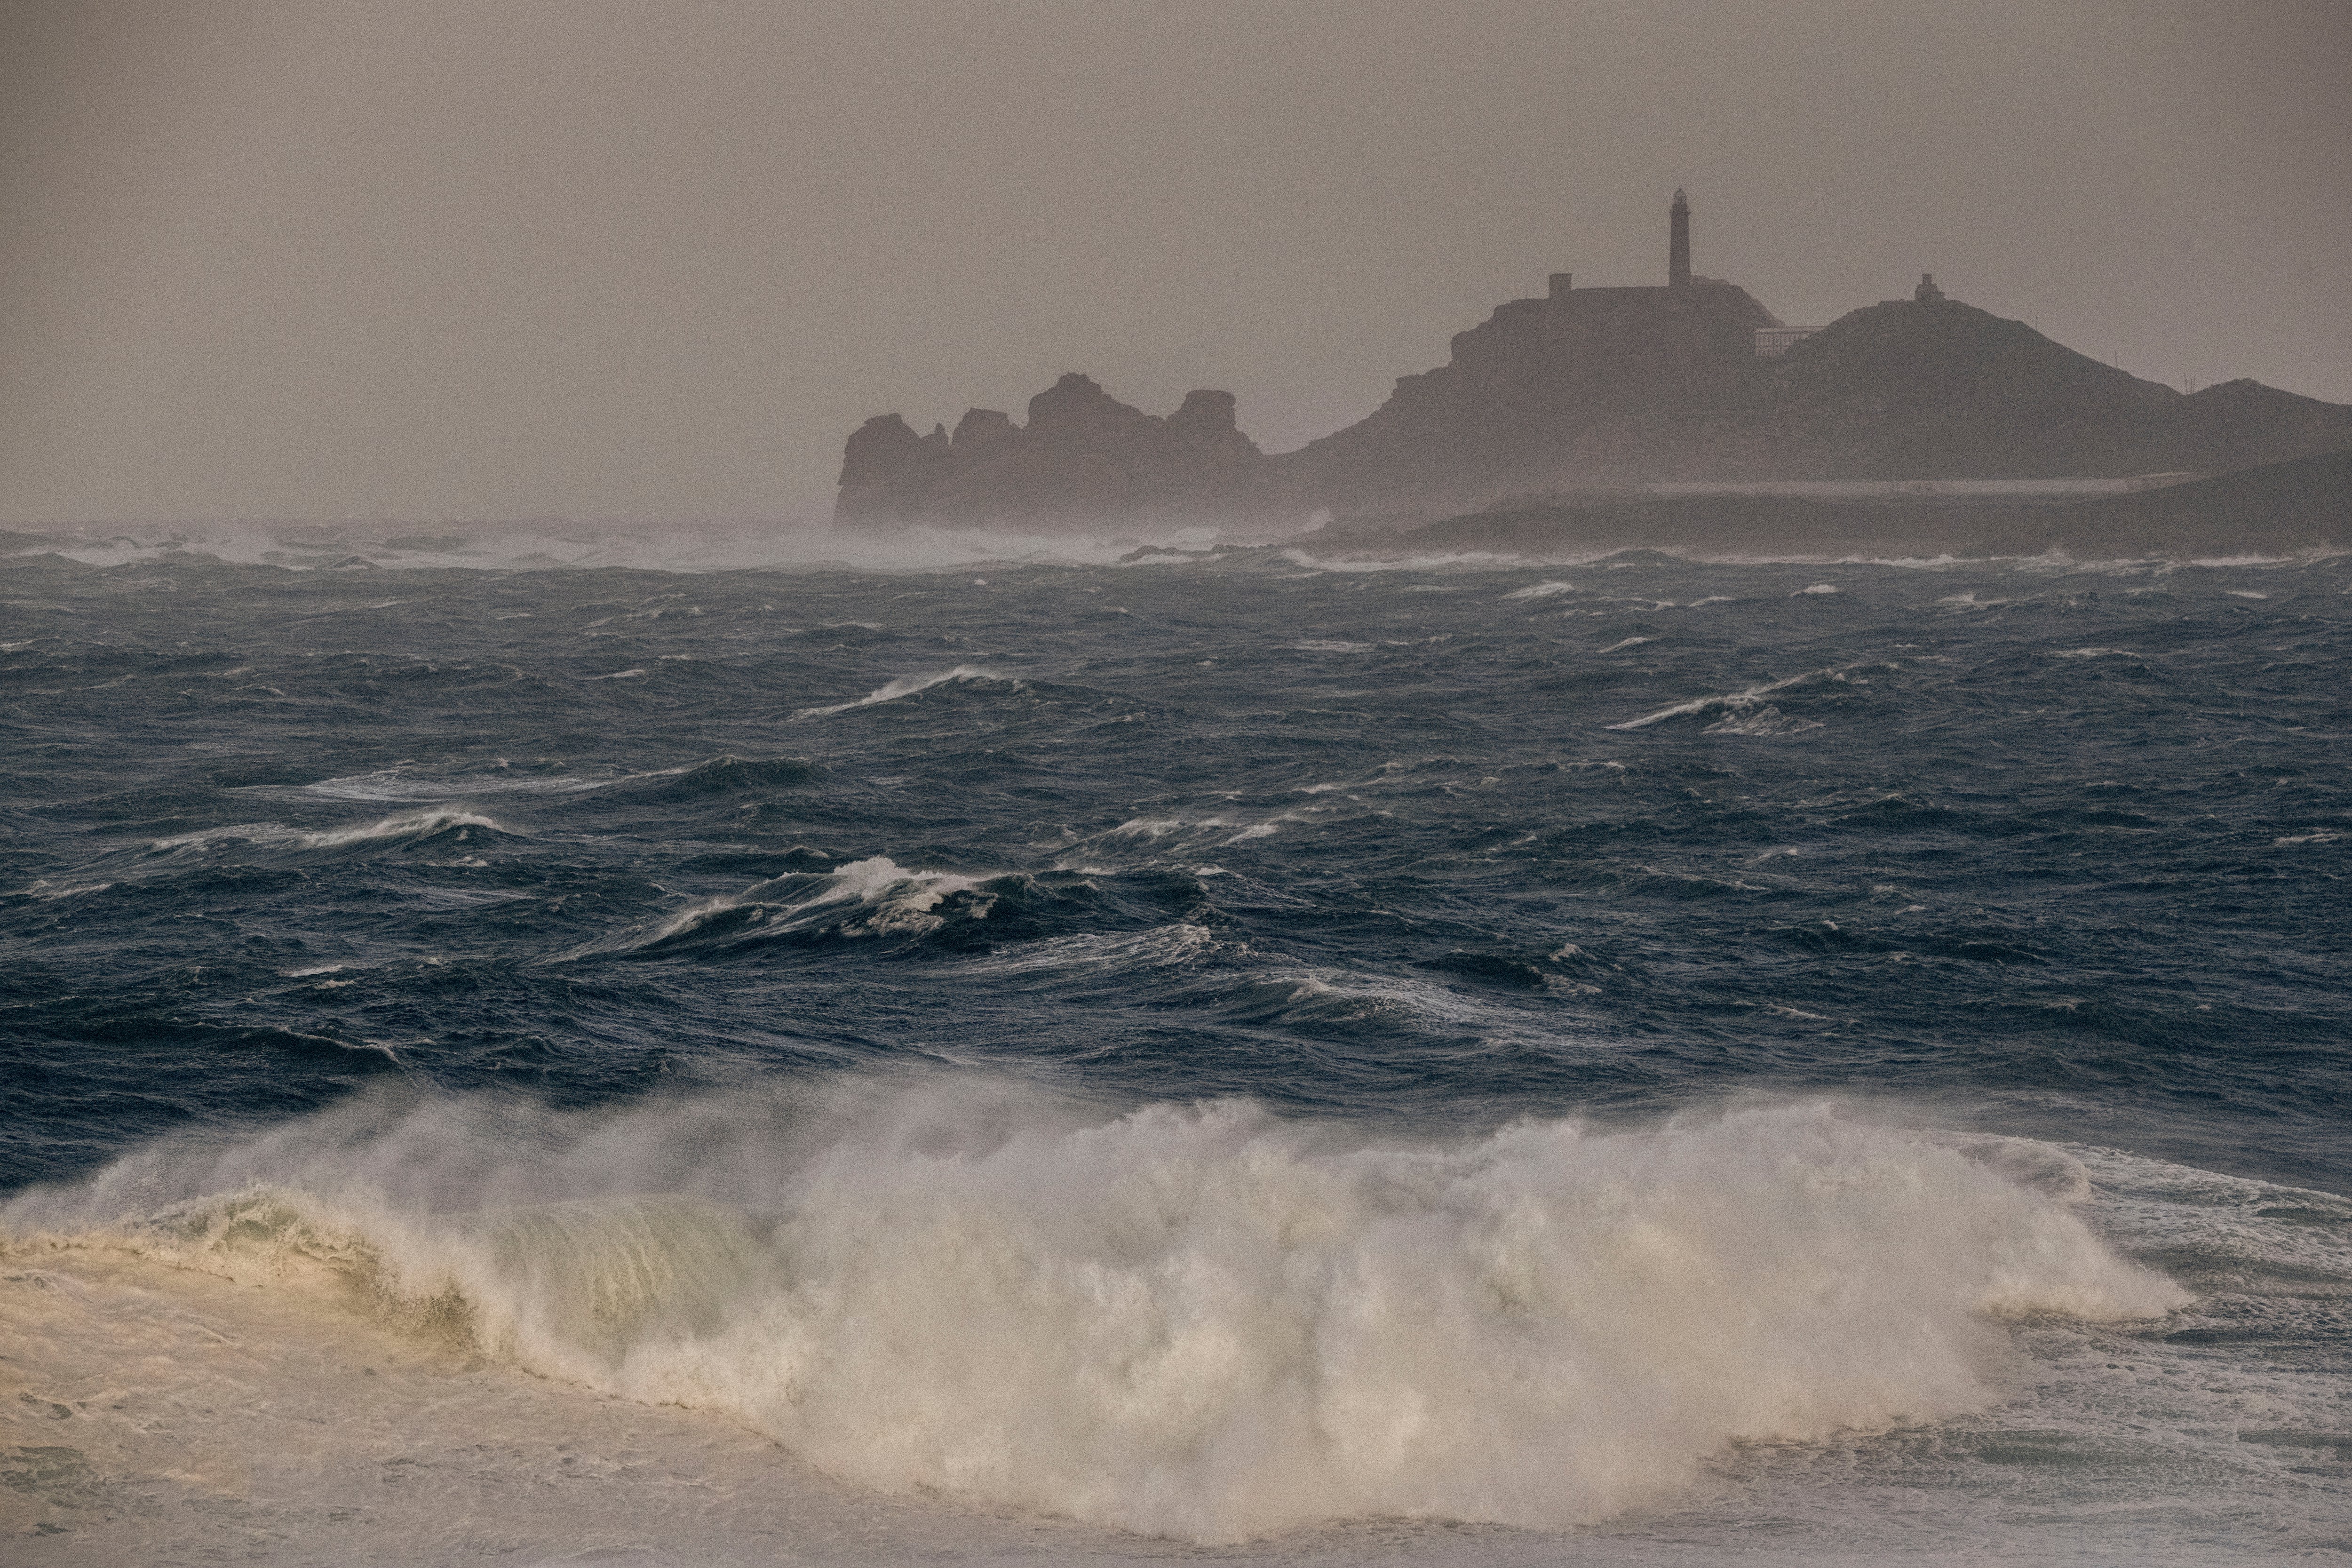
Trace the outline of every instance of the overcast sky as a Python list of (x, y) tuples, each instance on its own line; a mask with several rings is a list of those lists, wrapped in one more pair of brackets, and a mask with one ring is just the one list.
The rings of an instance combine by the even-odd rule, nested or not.
[(620, 3), (616, 0), (231, 0), (0, 4), (0, 519), (824, 516), (844, 437), (866, 415), (897, 409), (925, 428), (975, 404), (1013, 412), (1063, 370), (1087, 370), (1123, 400), (1165, 414), (1194, 385), (1235, 391), (1244, 430), (1282, 451), (1361, 416), (1503, 300), (1540, 293), (1552, 269), (1591, 284), (1663, 281), (1668, 195), (1689, 189), (1697, 271), (1739, 282), (1788, 321), (1811, 323), (1907, 290), (1926, 268), (1950, 292), (2155, 380), (2255, 378), (2309, 395), (2352, 402), (2352, 5), (2334, 0), (1734, 4), (1321, 3)]

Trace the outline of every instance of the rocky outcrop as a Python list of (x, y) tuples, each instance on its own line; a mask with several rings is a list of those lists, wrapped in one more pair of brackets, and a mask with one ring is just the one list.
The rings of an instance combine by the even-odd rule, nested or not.
[(897, 414), (872, 418), (852, 437), (845, 452), (836, 521), (859, 527), (993, 526), (1058, 531), (1205, 522), (1230, 524), (1263, 521), (1275, 502), (1270, 478), (1260, 448), (1237, 428), (1233, 394), (1195, 390), (1167, 417), (1150, 416), (1112, 397), (1089, 377), (1073, 372), (1031, 400), (1025, 426), (999, 411), (974, 408), (963, 415), (951, 437), (942, 426), (921, 437)]
[(1065, 531), (1207, 522), (1241, 527), (1303, 525), (1318, 512), (1435, 518), (1514, 498), (1663, 481), (2118, 477), (2172, 471), (2215, 473), (2352, 447), (2352, 409), (2237, 381), (2186, 395), (2064, 348), (2032, 329), (1934, 293), (1856, 310), (1773, 359), (1755, 358), (1754, 331), (1779, 321), (1739, 287), (1697, 279), (1689, 287), (1574, 289), (1503, 304), (1486, 323), (1455, 336), (1447, 365), (1400, 379), (1388, 401), (1366, 419), (1289, 454), (1267, 458), (1236, 428), (1231, 394), (1195, 391), (1167, 418), (1148, 416), (1074, 374), (1032, 400), (1025, 426), (987, 409), (922, 437), (895, 414), (867, 421), (847, 446), (836, 519), (852, 526), (988, 525)]

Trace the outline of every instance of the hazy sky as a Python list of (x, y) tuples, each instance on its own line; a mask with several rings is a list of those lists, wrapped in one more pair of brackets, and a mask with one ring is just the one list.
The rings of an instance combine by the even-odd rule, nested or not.
[(1551, 269), (1592, 284), (1663, 281), (1667, 196), (1689, 189), (1697, 271), (1738, 281), (1793, 323), (1906, 293), (1926, 268), (1950, 292), (2156, 380), (2255, 378), (2311, 395), (2352, 402), (2352, 5), (2336, 1), (1726, 4), (1340, 3), (620, 3), (616, 0), (221, 0), (0, 4), (0, 519), (824, 515), (845, 435), (868, 414), (898, 409), (925, 427), (976, 404), (1012, 411), (1068, 368), (1159, 414), (1195, 385), (1234, 390), (1244, 430), (1280, 451), (1361, 416), (1502, 300), (1540, 293)]

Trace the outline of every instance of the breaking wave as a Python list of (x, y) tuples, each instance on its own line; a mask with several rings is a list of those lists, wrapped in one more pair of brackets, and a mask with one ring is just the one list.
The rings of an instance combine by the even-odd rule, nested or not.
[(1645, 728), (1675, 718), (1696, 715), (1717, 710), (1735, 714), (1757, 709), (1769, 695), (1818, 682), (1845, 682), (1851, 672), (1843, 668), (1821, 668), (1756, 686), (1742, 691), (1697, 698), (1605, 727), (1612, 731), (1629, 731)]
[(2108, 1320), (2162, 1314), (2187, 1300), (2176, 1286), (2116, 1258), (2069, 1206), (2087, 1185), (2066, 1156), (1976, 1158), (1964, 1142), (1870, 1127), (1818, 1106), (1748, 1110), (1629, 1132), (1532, 1119), (1476, 1138), (1387, 1138), (1281, 1120), (1242, 1100), (1112, 1111), (969, 1078), (942, 1083), (841, 1082), (795, 1098), (748, 1093), (566, 1113), (519, 1100), (370, 1097), (231, 1146), (151, 1145), (79, 1186), (36, 1189), (0, 1209), (7, 1252), (114, 1246), (279, 1290), (321, 1292), (534, 1372), (634, 1399), (726, 1412), (840, 1477), (891, 1491), (928, 1489), (1212, 1543), (1335, 1518), (1407, 1516), (1553, 1527), (1597, 1519), (1669, 1494), (1730, 1443), (1806, 1439), (1939, 1416), (1997, 1398), (2007, 1352), (1998, 1320), (2036, 1314)]
[(795, 721), (835, 714), (894, 701), (947, 683), (974, 681), (1002, 682), (1019, 687), (1018, 681), (992, 670), (971, 665), (960, 665), (949, 670), (927, 675), (908, 676), (896, 679), (860, 699), (838, 704), (800, 709), (793, 715)]
[(1006, 884), (1022, 881), (1019, 874), (991, 879), (901, 867), (886, 856), (876, 856), (824, 871), (792, 871), (739, 891), (695, 903), (650, 928), (612, 942), (593, 943), (562, 955), (573, 959), (601, 952), (663, 952), (695, 946), (722, 945), (748, 938), (772, 940), (802, 933), (845, 937), (924, 937), (938, 931), (956, 919), (985, 920)]

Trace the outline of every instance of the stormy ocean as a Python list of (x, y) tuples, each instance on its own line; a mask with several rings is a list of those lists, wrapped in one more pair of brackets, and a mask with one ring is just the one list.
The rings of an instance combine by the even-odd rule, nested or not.
[(477, 539), (461, 530), (405, 538), (20, 540), (1, 565), (0, 1518), (10, 1563), (1313, 1562), (1516, 1563), (2250, 1563), (2352, 1553), (2352, 1100), (2346, 1075), (2352, 900), (2352, 561), (1701, 563), (1634, 551), (1597, 560), (1360, 559), (1284, 547), (778, 559), (756, 539)]

